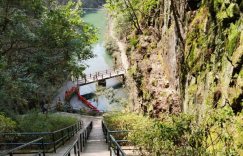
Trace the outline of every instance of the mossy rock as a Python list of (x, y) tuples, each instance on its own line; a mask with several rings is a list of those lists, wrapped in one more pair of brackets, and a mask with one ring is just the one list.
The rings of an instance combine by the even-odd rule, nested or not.
[(198, 85), (194, 84), (190, 86), (188, 90), (189, 95), (191, 95), (195, 94), (197, 89), (197, 86)]
[(227, 48), (229, 57), (230, 56), (233, 54), (236, 49), (238, 44), (239, 44), (240, 40), (240, 33), (239, 29), (238, 22), (235, 24), (231, 23), (228, 34), (229, 35), (228, 37), (228, 41)]
[(242, 67), (240, 72), (239, 75), (240, 76), (243, 78), (243, 68)]
[(209, 93), (207, 99), (206, 97), (206, 102), (205, 102), (207, 106), (212, 106), (213, 102), (213, 93), (210, 94)]
[(231, 3), (227, 9), (226, 11), (228, 16), (231, 18), (238, 16), (240, 16), (240, 9), (238, 5), (239, 4), (233, 3)]
[(241, 92), (241, 89), (235, 87), (231, 88), (231, 90), (229, 92), (229, 102), (230, 104), (234, 103), (234, 102), (239, 96)]
[(218, 20), (219, 21), (223, 21), (224, 23), (228, 23), (228, 21), (235, 19), (237, 19), (240, 15), (240, 9), (238, 5), (239, 4), (234, 3), (230, 3), (229, 5), (225, 3), (223, 3), (223, 4), (219, 6), (221, 7), (216, 9), (217, 14), (216, 16)]

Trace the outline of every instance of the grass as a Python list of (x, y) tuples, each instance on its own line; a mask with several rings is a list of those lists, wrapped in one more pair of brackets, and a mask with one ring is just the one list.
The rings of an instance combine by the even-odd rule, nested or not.
[(76, 123), (77, 122), (77, 118), (71, 117), (66, 117), (59, 115), (54, 114), (50, 114), (46, 116), (45, 114), (39, 114), (31, 113), (31, 114), (24, 116), (21, 117), (19, 116), (16, 122), (18, 123), (17, 131), (20, 132), (51, 132), (67, 127), (72, 125)]

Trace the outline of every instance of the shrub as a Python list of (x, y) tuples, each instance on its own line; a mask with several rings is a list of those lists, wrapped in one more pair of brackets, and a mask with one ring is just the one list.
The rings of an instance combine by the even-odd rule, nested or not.
[(71, 117), (63, 116), (56, 114), (47, 114), (49, 115), (44, 114), (40, 114), (37, 112), (33, 110), (24, 116), (18, 116), (16, 119), (17, 124), (18, 122), (18, 127), (16, 131), (21, 132), (51, 132), (67, 127), (72, 125), (76, 123), (77, 122), (77, 118)]
[(131, 142), (135, 146), (139, 149), (141, 149), (141, 155), (146, 155), (149, 153), (156, 156), (167, 155), (243, 155), (243, 144), (242, 140), (243, 132), (242, 123), (243, 111), (240, 115), (235, 116), (231, 108), (226, 107), (222, 109), (208, 111), (200, 120), (197, 119), (197, 115), (184, 114), (174, 115), (163, 114), (162, 119), (150, 119), (147, 117), (134, 114), (113, 114), (109, 116), (105, 116), (105, 122), (110, 130), (120, 130), (122, 129), (135, 130), (126, 136)]
[(5, 114), (4, 113), (0, 113), (0, 133), (8, 132), (10, 131), (14, 131), (14, 129), (16, 126), (16, 122), (14, 122), (11, 118), (5, 117)]
[[(0, 135), (0, 140), (4, 140), (2, 141), (6, 143), (12, 142), (15, 143), (22, 142), (20, 143), (32, 141), (38, 138), (42, 137), (44, 138), (44, 142), (52, 142), (52, 138), (53, 139), (51, 134), (35, 135), (28, 135), (26, 138), (26, 135), (18, 135), (18, 133), (29, 132), (53, 132), (60, 129), (68, 127), (77, 123), (77, 118), (58, 115), (56, 114), (41, 114), (37, 111), (33, 110), (23, 116), (17, 115), (12, 117), (15, 121), (12, 121), (12, 125), (16, 125), (17, 122), (17, 126), (14, 126), (14, 129), (8, 129), (8, 131), (5, 130), (4, 132), (17, 132), (17, 135)], [(58, 140), (58, 138), (61, 138), (62, 134), (63, 133), (59, 132), (55, 134), (55, 140)], [(44, 148), (49, 149), (53, 147), (50, 145), (48, 145)], [(68, 134), (65, 130), (64, 135)], [(11, 124), (7, 125), (10, 126)]]
[(59, 111), (63, 111), (64, 110), (64, 106), (63, 105), (60, 101), (56, 103), (56, 109)]
[(83, 115), (88, 115), (88, 109), (86, 107), (82, 107), (81, 109), (80, 107), (80, 113)]
[(133, 38), (131, 38), (130, 43), (131, 46), (136, 46), (138, 44), (138, 40), (136, 36)]
[(115, 18), (114, 25), (114, 32), (116, 37), (121, 40), (121, 39), (125, 38), (130, 34), (131, 30), (131, 25), (128, 20), (121, 15), (119, 15)]

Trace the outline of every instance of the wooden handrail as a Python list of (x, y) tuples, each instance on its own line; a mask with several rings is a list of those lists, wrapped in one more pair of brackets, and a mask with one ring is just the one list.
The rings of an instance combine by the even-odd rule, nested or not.
[(117, 73), (118, 70), (118, 72), (121, 71), (125, 71), (127, 70), (123, 68), (119, 69), (117, 69), (113, 68), (115, 69), (110, 69), (102, 71), (99, 71), (95, 73), (91, 73), (84, 76), (85, 77), (80, 79), (83, 80), (89, 78), (93, 78), (99, 76), (103, 76), (105, 74), (111, 74), (112, 72)]

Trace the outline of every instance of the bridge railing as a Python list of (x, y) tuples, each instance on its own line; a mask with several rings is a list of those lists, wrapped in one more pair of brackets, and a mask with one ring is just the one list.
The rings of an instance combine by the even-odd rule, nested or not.
[(36, 153), (35, 151), (35, 155), (37, 155), (41, 156), (42, 153), (43, 155), (44, 156), (45, 156), (45, 152), (44, 147), (43, 137), (42, 137), (40, 138), (39, 138), (30, 142), (26, 143), (24, 143), (21, 145), (15, 148), (5, 151), (1, 153), (0, 152), (0, 156), (3, 156), (9, 154), (11, 156), (15, 155), (14, 154), (14, 150), (15, 151), (19, 150), (27, 146), (32, 145), (37, 142), (40, 142), (41, 140), (41, 143), (39, 143), (40, 147), (40, 151), (39, 149)]
[[(70, 138), (74, 136), (74, 134), (78, 132), (82, 127), (83, 123), (83, 121), (80, 121), (75, 124), (71, 126), (65, 128), (52, 132), (38, 132), (20, 133), (1, 133), (3, 139), (4, 137), (6, 141), (7, 139), (5, 138), (21, 138), (22, 136), (22, 140), (31, 138), (32, 137), (37, 137), (41, 136), (45, 139), (44, 140), (43, 144), (46, 146), (52, 146), (53, 148), (50, 152), (54, 151), (55, 153), (57, 148), (57, 147), (64, 144), (66, 140), (70, 140)], [(5, 143), (0, 143), (0, 146), (16, 146), (24, 144), (25, 143), (7, 143), (5, 140)], [(41, 143), (32, 143), (32, 145), (38, 145)]]
[(79, 88), (78, 90), (78, 87), (72, 87), (69, 91), (65, 93), (65, 99), (67, 100), (72, 96), (70, 95), (74, 92), (78, 92)]
[(89, 80), (94, 80), (98, 78), (99, 77), (101, 77), (103, 80), (103, 77), (108, 75), (108, 76), (112, 77), (112, 74), (119, 74), (121, 72), (125, 72), (126, 74), (126, 69), (122, 68), (118, 69), (113, 68), (115, 69), (111, 69), (103, 71), (99, 71), (95, 73), (85, 74), (84, 77), (81, 77), (77, 80), (80, 81), (81, 81), (85, 83)]
[(80, 156), (80, 153), (83, 152), (84, 146), (85, 148), (85, 143), (87, 143), (87, 139), (88, 139), (90, 134), (93, 127), (93, 122), (89, 122), (91, 123), (80, 133), (79, 138), (77, 138), (71, 147), (67, 150), (63, 156), (70, 156), (71, 154), (72, 149), (74, 149), (74, 154)]

